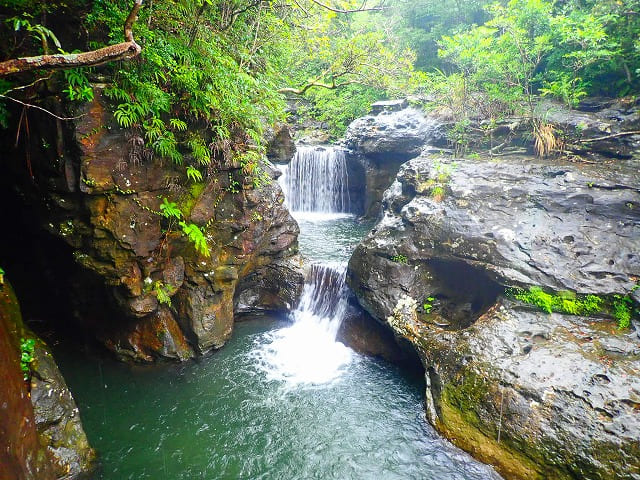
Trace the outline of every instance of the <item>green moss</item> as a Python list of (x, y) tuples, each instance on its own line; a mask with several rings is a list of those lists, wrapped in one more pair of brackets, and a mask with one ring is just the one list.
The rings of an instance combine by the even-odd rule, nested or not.
[(618, 321), (618, 325), (620, 329), (624, 329), (630, 327), (630, 322), (633, 312), (633, 303), (632, 299), (628, 296), (615, 295), (613, 300), (612, 307), (612, 313), (614, 317)]
[(624, 329), (630, 327), (630, 321), (634, 313), (633, 302), (629, 295), (615, 295), (609, 299), (595, 295), (578, 295), (573, 292), (565, 291), (554, 294), (548, 293), (536, 286), (532, 286), (526, 291), (522, 289), (507, 289), (507, 294), (525, 303), (534, 305), (549, 314), (554, 312), (572, 315), (592, 315), (600, 313), (612, 315), (617, 321), (620, 329)]
[(193, 208), (202, 194), (206, 185), (203, 183), (194, 183), (190, 185), (188, 193), (181, 197), (178, 203), (179, 208), (183, 213), (185, 218), (189, 217)]

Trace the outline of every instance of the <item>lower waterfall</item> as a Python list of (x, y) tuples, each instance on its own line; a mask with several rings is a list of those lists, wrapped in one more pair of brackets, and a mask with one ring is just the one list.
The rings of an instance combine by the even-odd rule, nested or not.
[(266, 343), (260, 342), (255, 354), (269, 379), (283, 380), (291, 385), (303, 383), (312, 384), (326, 383), (338, 378), (353, 358), (353, 351), (335, 339), (347, 307), (347, 288), (345, 282), (346, 264), (322, 265), (312, 264), (299, 306), (291, 315), (293, 322), (292, 326), (270, 332)]

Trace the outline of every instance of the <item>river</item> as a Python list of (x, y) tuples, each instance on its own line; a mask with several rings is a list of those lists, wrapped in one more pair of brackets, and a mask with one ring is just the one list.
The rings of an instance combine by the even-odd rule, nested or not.
[(130, 366), (98, 355), (86, 355), (71, 348), (59, 348), (55, 355), (78, 404), (89, 441), (97, 449), (101, 465), (95, 478), (104, 480), (145, 479), (376, 479), (489, 480), (501, 478), (489, 467), (479, 463), (443, 439), (426, 423), (423, 405), (423, 380), (383, 361), (362, 356), (334, 339), (347, 298), (344, 274), (350, 252), (371, 225), (361, 225), (348, 212), (348, 200), (341, 199), (338, 212), (317, 212), (314, 205), (295, 213), (301, 228), (300, 247), (310, 270), (301, 305), (287, 318), (260, 318), (237, 323), (232, 339), (224, 348), (195, 362), (151, 367)]

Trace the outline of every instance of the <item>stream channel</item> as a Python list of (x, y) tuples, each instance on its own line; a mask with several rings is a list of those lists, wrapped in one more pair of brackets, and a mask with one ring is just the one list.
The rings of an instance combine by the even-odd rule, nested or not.
[[(501, 479), (490, 467), (483, 465), (439, 437), (426, 421), (423, 406), (423, 381), (383, 361), (363, 356), (334, 340), (346, 305), (345, 269), (349, 254), (371, 225), (360, 225), (349, 212), (348, 202), (336, 162), (342, 161), (330, 148), (319, 154), (303, 147), (280, 180), (301, 230), (300, 249), (308, 264), (308, 276), (300, 306), (286, 318), (263, 318), (237, 322), (232, 340), (222, 349), (193, 363), (140, 368), (66, 348), (56, 352), (61, 369), (77, 401), (89, 441), (99, 454), (100, 468), (94, 478), (106, 480), (247, 479), (377, 479), (489, 480)], [(321, 156), (295, 172), (296, 162), (304, 160), (305, 153)], [(337, 197), (339, 201), (326, 201), (326, 197)]]

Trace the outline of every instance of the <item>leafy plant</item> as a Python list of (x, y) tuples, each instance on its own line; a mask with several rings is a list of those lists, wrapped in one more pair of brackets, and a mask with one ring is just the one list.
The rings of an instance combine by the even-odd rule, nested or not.
[(408, 262), (408, 257), (402, 254), (397, 254), (392, 257), (391, 258), (392, 261), (398, 263), (403, 264), (407, 264)]
[(202, 173), (196, 168), (190, 165), (189, 165), (186, 172), (188, 179), (192, 180), (194, 182), (201, 182), (203, 179)]
[(5, 271), (0, 266), (0, 285), (3, 285), (4, 283), (4, 279)]
[(433, 307), (433, 303), (435, 299), (435, 297), (428, 296), (422, 306), (423, 310), (426, 314), (430, 313)]
[(67, 86), (63, 91), (71, 101), (83, 101), (88, 102), (94, 100), (94, 93), (92, 88), (86, 75), (86, 70), (78, 69), (70, 69), (64, 71), (64, 75), (67, 82)]
[(201, 229), (196, 225), (192, 223), (187, 224), (186, 222), (180, 221), (179, 224), (183, 232), (194, 245), (198, 252), (206, 257), (210, 257), (210, 252), (206, 238)]
[(171, 295), (174, 293), (175, 289), (173, 286), (165, 284), (160, 281), (155, 281), (153, 285), (153, 291), (157, 299), (160, 304), (172, 305), (171, 300)]
[(163, 198), (163, 202), (160, 206), (160, 210), (162, 214), (165, 218), (172, 218), (180, 220), (183, 216), (181, 211), (175, 202), (170, 202), (167, 198)]
[(25, 381), (28, 381), (31, 375), (31, 363), (35, 360), (34, 356), (35, 346), (35, 339), (31, 338), (21, 338), (20, 343), (20, 357), (21, 369), (23, 373), (23, 377)]
[(436, 200), (438, 201), (442, 199), (444, 197), (445, 191), (443, 187), (439, 185), (437, 185), (432, 187), (430, 191), (430, 195)]

